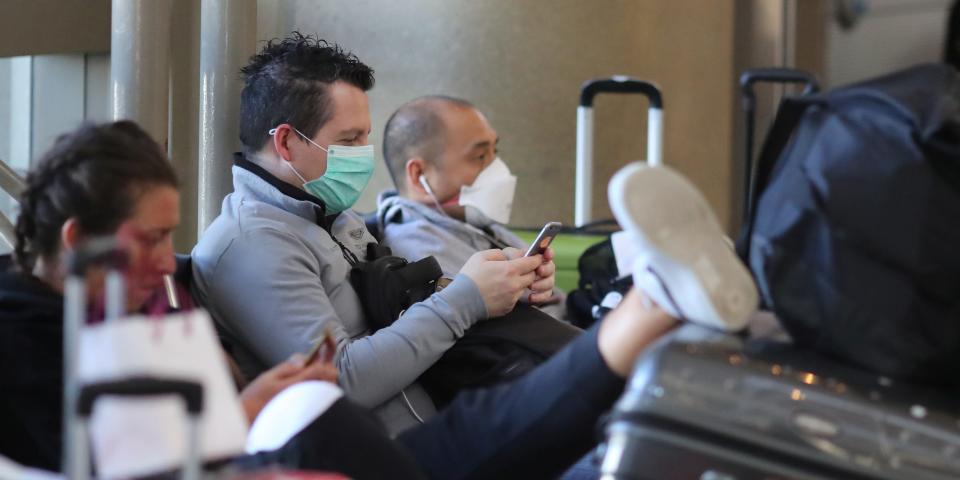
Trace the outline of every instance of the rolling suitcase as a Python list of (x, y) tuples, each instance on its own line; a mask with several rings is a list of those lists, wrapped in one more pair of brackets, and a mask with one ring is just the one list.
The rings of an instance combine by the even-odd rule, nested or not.
[[(628, 387), (607, 424), (601, 469), (605, 478), (620, 478), (741, 480), (746, 479), (960, 479), (960, 391), (938, 391), (894, 381), (781, 342), (760, 339), (748, 340), (688, 325), (640, 358)], [(802, 72), (783, 70), (750, 71), (741, 78), (748, 129), (748, 157), (751, 161), (753, 86), (758, 80), (806, 84), (805, 94), (817, 90), (815, 78)], [(765, 173), (747, 161), (745, 199), (750, 219), (756, 184)]]
[[(566, 301), (568, 316), (575, 325), (585, 328), (592, 324), (618, 303), (622, 294), (633, 284), (630, 277), (625, 278), (616, 267), (611, 236), (617, 226), (613, 219), (592, 221), (593, 144), (593, 104), (597, 95), (611, 93), (644, 95), (648, 101), (647, 164), (662, 165), (663, 123), (663, 99), (659, 88), (652, 83), (624, 76), (614, 76), (587, 81), (581, 86), (577, 116), (576, 176), (575, 201), (575, 228), (568, 231), (575, 234), (558, 236), (555, 244), (558, 286), (565, 275), (573, 280), (566, 289), (569, 293)], [(576, 248), (564, 248), (576, 242)]]
[(722, 480), (770, 479), (875, 479), (942, 480), (960, 477), (960, 418), (957, 414), (957, 392), (930, 392), (832, 362), (808, 351), (796, 350), (788, 344), (741, 338), (714, 332), (689, 324), (647, 352), (638, 362), (626, 391), (607, 423), (601, 470), (605, 479), (699, 479)]
[[(660, 90), (653, 83), (619, 75), (611, 77), (589, 80), (581, 86), (577, 111), (576, 167), (575, 194), (575, 228), (564, 228), (552, 245), (555, 255), (557, 286), (567, 293), (578, 287), (579, 273), (579, 259), (588, 248), (607, 239), (616, 224), (612, 219), (593, 222), (591, 218), (593, 170), (593, 104), (597, 95), (614, 93), (625, 94), (641, 94), (649, 100), (647, 143), (647, 161), (652, 165), (662, 164), (663, 125), (663, 100)], [(515, 229), (513, 233), (529, 244), (536, 236), (539, 230)]]
[(604, 93), (641, 94), (649, 100), (647, 144), (647, 163), (653, 166), (662, 165), (663, 125), (663, 99), (659, 88), (652, 83), (619, 75), (608, 78), (595, 79), (586, 82), (581, 86), (579, 105), (577, 111), (576, 169), (575, 204), (575, 225), (579, 228), (585, 227), (591, 220), (593, 168), (593, 103), (596, 96)]
[(64, 409), (63, 414), (64, 450), (63, 473), (69, 480), (90, 478), (90, 452), (88, 447), (87, 426), (97, 400), (105, 396), (138, 397), (173, 395), (182, 397), (188, 416), (187, 453), (181, 475), (182, 479), (193, 480), (200, 478), (199, 427), (203, 404), (203, 386), (193, 381), (148, 377), (127, 378), (81, 385), (78, 379), (79, 340), (81, 330), (87, 322), (87, 299), (86, 276), (91, 268), (106, 268), (105, 322), (115, 321), (124, 314), (125, 293), (122, 274), (125, 258), (111, 240), (101, 239), (90, 242), (76, 251), (69, 260), (69, 270), (64, 286)]

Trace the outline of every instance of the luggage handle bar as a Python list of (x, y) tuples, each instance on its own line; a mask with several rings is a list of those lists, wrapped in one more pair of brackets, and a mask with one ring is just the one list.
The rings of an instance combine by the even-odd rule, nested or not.
[(114, 239), (110, 237), (98, 237), (85, 242), (70, 253), (67, 262), (67, 276), (64, 282), (64, 327), (63, 350), (64, 397), (63, 408), (63, 469), (70, 478), (85, 478), (89, 475), (88, 460), (81, 444), (83, 440), (76, 409), (81, 389), (77, 369), (79, 354), (80, 332), (88, 314), (87, 301), (86, 273), (94, 266), (105, 266), (108, 270), (106, 278), (106, 321), (121, 317), (125, 304), (125, 294), (121, 270), (127, 263), (126, 253), (119, 249)]
[(120, 269), (126, 266), (126, 256), (124, 252), (119, 249), (115, 241), (110, 237), (99, 237), (86, 242), (79, 248), (72, 252), (68, 260), (68, 270), (71, 276), (83, 276), (91, 267), (98, 266), (105, 266), (111, 269)]
[(746, 223), (752, 210), (754, 187), (753, 188), (755, 169), (753, 155), (753, 147), (754, 139), (756, 98), (754, 86), (759, 83), (792, 84), (800, 84), (804, 86), (801, 96), (817, 93), (820, 89), (819, 82), (814, 74), (801, 70), (788, 68), (760, 68), (746, 70), (742, 73), (739, 80), (742, 97), (742, 105), (745, 115), (745, 158), (743, 218)]
[(663, 123), (663, 101), (660, 89), (653, 83), (621, 75), (590, 80), (581, 85), (580, 101), (577, 111), (577, 134), (575, 196), (575, 225), (580, 228), (591, 221), (592, 197), (593, 151), (593, 103), (596, 96), (602, 93), (635, 94), (642, 94), (649, 100), (647, 147), (647, 163), (654, 166), (662, 165)]
[(183, 399), (188, 414), (196, 416), (201, 414), (203, 409), (203, 386), (196, 382), (153, 377), (132, 377), (122, 380), (101, 382), (89, 384), (83, 387), (80, 392), (77, 404), (77, 413), (82, 418), (89, 418), (92, 414), (94, 405), (99, 398), (105, 396), (141, 397), (163, 395), (176, 395)]
[(116, 241), (110, 237), (99, 237), (86, 242), (82, 246), (71, 253), (68, 259), (68, 269), (69, 275), (68, 282), (72, 281), (79, 287), (89, 269), (95, 266), (104, 266), (108, 268), (106, 279), (106, 319), (110, 320), (120, 317), (123, 313), (125, 298), (125, 294), (122, 276), (120, 272), (127, 265), (127, 254), (118, 247)]
[[(123, 380), (92, 383), (82, 388), (79, 393), (76, 409), (78, 415), (77, 436), (81, 444), (86, 444), (86, 422), (92, 415), (94, 406), (98, 399), (105, 396), (138, 397), (146, 397), (162, 395), (176, 395), (184, 401), (189, 420), (186, 454), (180, 477), (185, 480), (199, 480), (200, 472), (199, 451), (200, 447), (199, 436), (200, 416), (203, 410), (203, 386), (197, 382), (151, 377), (132, 377)], [(90, 470), (88, 462), (89, 456), (85, 449), (78, 449), (76, 462), (69, 478), (76, 480), (87, 480)]]
[(594, 99), (599, 93), (614, 93), (641, 94), (647, 97), (652, 108), (658, 109), (662, 109), (662, 95), (658, 87), (649, 82), (632, 78), (625, 76), (618, 75), (609, 78), (605, 78), (590, 80), (581, 85), (580, 106), (592, 108)]
[(820, 88), (819, 82), (813, 74), (801, 70), (785, 68), (760, 68), (756, 69), (745, 70), (741, 75), (739, 80), (744, 102), (744, 109), (749, 108), (746, 102), (750, 102), (749, 107), (754, 107), (755, 95), (753, 90), (753, 86), (758, 83), (797, 84), (801, 84), (805, 87), (801, 95), (805, 95), (818, 92)]

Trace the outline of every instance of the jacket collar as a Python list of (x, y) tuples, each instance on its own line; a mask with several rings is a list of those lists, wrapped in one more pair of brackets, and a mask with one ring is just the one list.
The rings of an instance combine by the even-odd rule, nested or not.
[(340, 214), (326, 215), (327, 208), (322, 200), (302, 190), (279, 179), (260, 166), (246, 158), (240, 151), (234, 155), (233, 183), (235, 191), (242, 192), (252, 196), (259, 200), (304, 218), (320, 226), (329, 232), (333, 223)]
[(480, 228), (449, 216), (440, 212), (433, 206), (427, 205), (402, 197), (395, 191), (388, 191), (380, 194), (378, 198), (378, 207), (377, 218), (381, 232), (385, 231), (386, 225), (390, 223), (405, 223), (423, 219), (444, 229), (451, 231), (459, 231), (471, 236), (480, 235), (485, 237), (499, 248), (503, 248), (507, 244), (490, 228)]

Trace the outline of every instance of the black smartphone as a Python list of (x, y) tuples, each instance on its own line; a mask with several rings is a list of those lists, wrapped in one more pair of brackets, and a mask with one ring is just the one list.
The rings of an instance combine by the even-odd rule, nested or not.
[(530, 246), (525, 255), (527, 257), (539, 254), (543, 254), (552, 242), (555, 237), (560, 231), (562, 224), (559, 222), (547, 222)]

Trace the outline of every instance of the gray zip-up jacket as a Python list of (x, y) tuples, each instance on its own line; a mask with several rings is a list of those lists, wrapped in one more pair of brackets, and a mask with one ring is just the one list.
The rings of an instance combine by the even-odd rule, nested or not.
[(438, 261), (446, 277), (453, 278), (472, 255), (479, 251), (495, 248), (514, 247), (522, 250), (526, 248), (525, 243), (506, 228), (497, 224), (491, 225), (486, 232), (471, 225), (438, 212), (434, 207), (401, 197), (394, 190), (380, 193), (378, 200), (378, 211), (377, 216), (383, 244), (391, 248), (393, 254), (414, 261), (433, 255)]
[(411, 307), (393, 324), (371, 335), (361, 307), (361, 300), (348, 279), (351, 268), (338, 242), (362, 259), (366, 244), (375, 241), (358, 215), (350, 210), (334, 217), (325, 216), (322, 201), (274, 177), (260, 167), (237, 156), (233, 170), (234, 192), (225, 197), (220, 215), (214, 220), (192, 252), (195, 295), (210, 311), (243, 373), (252, 378), (295, 353), (308, 351), (326, 327), (330, 327), (338, 346), (334, 360), (339, 370), (339, 383), (351, 399), (375, 410), (393, 435), (417, 423), (411, 408), (424, 419), (436, 412), (432, 402), (415, 380), (461, 337), (468, 328), (488, 314), (479, 291), (470, 278), (459, 274), (446, 289)]
[[(381, 232), (381, 243), (391, 248), (392, 254), (414, 261), (433, 255), (438, 261), (446, 277), (453, 278), (472, 255), (479, 251), (495, 248), (513, 247), (524, 251), (528, 245), (507, 228), (496, 223), (483, 230), (465, 222), (440, 213), (434, 207), (401, 197), (394, 191), (385, 191), (378, 198), (377, 220)], [(566, 316), (565, 295), (560, 289), (554, 288), (554, 295), (558, 300), (556, 304), (540, 306), (543, 311), (560, 320), (569, 321)]]

